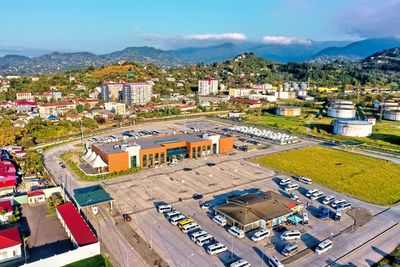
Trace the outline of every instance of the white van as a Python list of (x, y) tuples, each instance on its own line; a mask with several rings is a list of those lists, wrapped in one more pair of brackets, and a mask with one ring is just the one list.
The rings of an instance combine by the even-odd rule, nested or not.
[(318, 189), (311, 189), (306, 192), (306, 197), (310, 197), (314, 194), (318, 192)]
[(309, 223), (309, 217), (307, 212), (303, 212), (302, 215), (302, 220), (304, 225)]
[(319, 255), (327, 251), (332, 248), (333, 242), (330, 240), (328, 239), (322, 242), (316, 247), (315, 252), (315, 253)]
[(218, 224), (223, 227), (224, 226), (225, 226), (227, 222), (226, 223), (226, 219), (223, 216), (219, 215), (217, 215), (213, 217), (212, 220)]
[(174, 210), (175, 211), (171, 211), (166, 214), (166, 217), (168, 220), (175, 216), (182, 214), (178, 211)]
[(164, 213), (172, 211), (173, 207), (170, 205), (159, 205), (157, 208), (158, 212), (160, 213)]
[(319, 191), (315, 193), (310, 197), (310, 199), (315, 200), (316, 200), (324, 196), (324, 193), (320, 191)]
[(231, 267), (249, 267), (252, 265), (249, 262), (243, 259), (241, 259), (239, 260), (234, 262), (229, 265)]
[(269, 266), (274, 267), (284, 267), (284, 265), (274, 256), (269, 256), (269, 260), (268, 262)]
[(227, 251), (227, 247), (223, 244), (219, 242), (218, 243), (212, 244), (208, 246), (206, 250), (209, 255), (213, 255), (221, 253), (225, 251)]
[(262, 240), (266, 238), (270, 235), (270, 230), (268, 229), (262, 229), (258, 231), (254, 233), (254, 234), (251, 238), (252, 241), (257, 242)]
[(213, 237), (212, 235), (208, 234), (203, 236), (202, 236), (198, 238), (197, 239), (196, 244), (200, 246), (203, 246), (212, 242), (214, 238)]
[(337, 209), (343, 211), (347, 210), (352, 208), (352, 207), (351, 203), (347, 202), (345, 203), (343, 203), (337, 206)]
[(310, 184), (308, 185), (312, 184), (312, 180), (310, 178), (302, 176), (299, 176), (298, 179), (298, 181), (303, 182), (301, 183)]
[(228, 231), (229, 233), (238, 238), (243, 238), (245, 236), (244, 231), (243, 231), (237, 227), (235, 226), (233, 226), (229, 228)]
[(180, 215), (175, 216), (171, 218), (170, 223), (176, 226), (180, 221), (187, 219), (188, 218), (184, 215), (180, 214)]
[(201, 238), (199, 237), (204, 236), (208, 234), (206, 231), (200, 230), (201, 231), (197, 231), (193, 233), (192, 233), (190, 237), (193, 242), (196, 242), (198, 238)]
[(345, 199), (339, 199), (341, 200), (336, 200), (330, 204), (332, 208), (335, 208), (340, 205), (347, 202), (346, 201)]
[(182, 227), (181, 230), (183, 233), (187, 233), (196, 229), (201, 229), (201, 228), (197, 223), (193, 222), (188, 224), (187, 224)]
[(299, 239), (301, 238), (301, 234), (300, 231), (296, 230), (289, 230), (291, 231), (286, 231), (281, 234), (280, 237), (281, 240), (292, 240)]
[(298, 245), (294, 242), (286, 244), (282, 251), (282, 255), (287, 256), (289, 256), (296, 252), (298, 249)]
[(294, 183), (290, 183), (292, 184), (289, 184), (283, 189), (287, 192), (295, 190), (299, 188), (298, 184)]

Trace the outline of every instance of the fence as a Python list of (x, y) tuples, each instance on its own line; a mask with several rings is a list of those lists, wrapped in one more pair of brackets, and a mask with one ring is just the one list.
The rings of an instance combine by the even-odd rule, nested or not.
[(98, 242), (93, 244), (92, 244), (77, 248), (77, 249), (73, 250), (44, 259), (22, 265), (26, 267), (33, 267), (54, 266), (52, 267), (64, 266), (68, 264), (88, 258), (95, 256), (100, 254), (100, 243)]

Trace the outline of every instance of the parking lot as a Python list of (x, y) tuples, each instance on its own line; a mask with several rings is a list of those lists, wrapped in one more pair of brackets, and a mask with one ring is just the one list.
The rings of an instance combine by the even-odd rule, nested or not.
[[(140, 233), (151, 243), (159, 249), (166, 259), (170, 261), (173, 266), (184, 266), (188, 256), (193, 255), (188, 259), (194, 266), (223, 266), (232, 261), (231, 257), (233, 252), (233, 258), (243, 257), (255, 266), (261, 266), (262, 261), (268, 262), (268, 255), (274, 255), (283, 261), (286, 258), (279, 253), (287, 242), (279, 240), (279, 233), (273, 233), (271, 237), (256, 243), (249, 239), (254, 231), (247, 233), (246, 237), (242, 239), (237, 238), (228, 233), (226, 229), (218, 225), (210, 219), (209, 213), (199, 207), (199, 201), (193, 200), (189, 200), (182, 203), (173, 204), (175, 208), (196, 221), (202, 228), (228, 247), (229, 252), (225, 252), (217, 256), (210, 256), (200, 247), (195, 244), (175, 226), (169, 223), (165, 217), (154, 209), (135, 214), (132, 225)], [(296, 229), (302, 232), (301, 241), (297, 242), (299, 247), (298, 251), (313, 247), (323, 240), (338, 233), (352, 224), (353, 220), (349, 216), (345, 215), (342, 221), (336, 222), (332, 220), (322, 221), (317, 218), (317, 214), (313, 212), (320, 205), (316, 203), (310, 203), (307, 209), (310, 217), (310, 221), (308, 225), (286, 225), (287, 230)], [(274, 179), (265, 179), (246, 186), (239, 186), (234, 190), (245, 192), (253, 192), (256, 190), (280, 190)], [(211, 204), (221, 203), (221, 200), (227, 197), (226, 192), (230, 192), (233, 190), (225, 190), (216, 194), (212, 194), (205, 196), (204, 200), (212, 200)], [(304, 196), (299, 194), (302, 201), (307, 202)]]

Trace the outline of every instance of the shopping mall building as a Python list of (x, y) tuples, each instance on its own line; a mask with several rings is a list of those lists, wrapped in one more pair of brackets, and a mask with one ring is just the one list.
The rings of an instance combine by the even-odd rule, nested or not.
[(83, 161), (97, 172), (113, 172), (127, 170), (131, 168), (139, 167), (143, 168), (150, 167), (154, 167), (162, 164), (173, 163), (180, 159), (187, 158), (194, 159), (209, 156), (216, 154), (223, 154), (232, 152), (234, 138), (228, 135), (222, 135), (208, 132), (206, 133), (180, 134), (166, 136), (146, 137), (138, 139), (109, 143), (92, 143), (89, 147), (85, 155), (82, 157)]

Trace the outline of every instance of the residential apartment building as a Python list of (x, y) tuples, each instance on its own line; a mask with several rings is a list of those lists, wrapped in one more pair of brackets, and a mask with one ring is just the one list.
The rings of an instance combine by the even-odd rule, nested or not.
[(216, 79), (210, 78), (206, 78), (198, 81), (198, 94), (200, 95), (204, 95), (217, 94), (218, 92), (218, 80)]
[(257, 88), (230, 88), (229, 91), (229, 96), (232, 97), (241, 97), (248, 96), (252, 94), (265, 94), (267, 89)]
[(104, 104), (104, 109), (115, 113), (116, 114), (125, 115), (126, 113), (126, 107), (125, 103), (107, 102), (105, 103)]
[(16, 95), (16, 99), (19, 100), (32, 100), (33, 98), (31, 92), (27, 91), (19, 91), (21, 92), (17, 92)]
[(106, 83), (102, 85), (101, 89), (101, 93), (104, 101), (109, 102), (123, 101), (128, 105), (145, 104), (151, 101), (153, 85), (147, 82), (143, 82), (141, 83)]
[(72, 109), (76, 109), (76, 105), (75, 103), (67, 102), (61, 102), (57, 103), (44, 103), (38, 106), (38, 110), (41, 117), (46, 117), (51, 115), (58, 116), (63, 115)]

